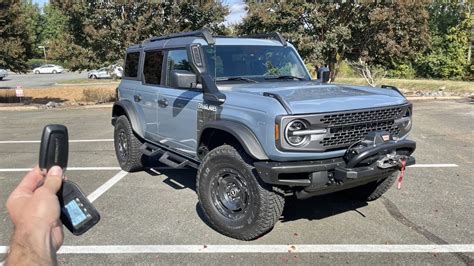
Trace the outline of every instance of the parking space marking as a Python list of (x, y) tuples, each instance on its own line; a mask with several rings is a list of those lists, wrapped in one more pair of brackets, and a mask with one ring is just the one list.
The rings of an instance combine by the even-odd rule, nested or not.
[[(121, 168), (119, 167), (69, 167), (68, 166), (67, 171), (96, 171), (100, 170), (102, 171), (109, 170), (121, 170)], [(0, 168), (0, 172), (27, 172), (33, 169), (31, 168), (2, 168), (1, 170)]]
[[(92, 139), (88, 140), (69, 140), (70, 143), (75, 143), (92, 142), (112, 142), (115, 140), (113, 139)], [(24, 141), (0, 141), (0, 144), (14, 144), (31, 143), (39, 143), (42, 141), (38, 140), (28, 140)]]
[(86, 197), (90, 200), (89, 201), (93, 202), (119, 181), (128, 174), (128, 172), (121, 170), (121, 171), (111, 178), (101, 186), (89, 195)]
[(460, 167), (456, 164), (415, 164), (407, 167), (416, 168), (435, 168), (456, 167)]
[[(339, 244), (331, 245), (254, 245), (250, 244), (248, 245), (116, 245), (72, 246), (62, 246), (57, 253), (62, 254), (123, 254), (164, 253), (470, 253), (474, 252), (474, 244), (459, 244), (437, 245), (373, 245), (369, 244), (355, 245)], [(0, 254), (7, 252), (8, 246), (0, 246)]]

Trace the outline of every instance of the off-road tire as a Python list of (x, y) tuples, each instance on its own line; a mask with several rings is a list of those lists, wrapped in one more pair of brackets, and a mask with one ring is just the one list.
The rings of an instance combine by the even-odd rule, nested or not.
[[(212, 150), (204, 157), (197, 174), (197, 192), (201, 207), (207, 219), (212, 227), (217, 231), (227, 236), (238, 239), (245, 240), (251, 240), (260, 237), (272, 229), (280, 217), (282, 213), (284, 205), (284, 196), (274, 191), (271, 186), (262, 182), (257, 175), (255, 168), (251, 165), (252, 161), (246, 153), (238, 150), (232, 146), (228, 145), (222, 145)], [(226, 217), (222, 212), (222, 205), (216, 199), (217, 195), (212, 193), (221, 191), (215, 188), (215, 183), (220, 184), (219, 180), (224, 180), (227, 172), (231, 175), (236, 175), (238, 180), (243, 181), (238, 184), (244, 184), (246, 193), (237, 195), (246, 195), (247, 201), (245, 209), (241, 209), (237, 217)], [(225, 182), (226, 185), (231, 182)], [(220, 176), (224, 173), (224, 177)]]
[[(127, 116), (123, 115), (116, 120), (114, 134), (114, 143), (116, 155), (118, 161), (121, 168), (126, 171), (131, 172), (139, 171), (143, 169), (142, 157), (143, 155), (139, 148), (143, 143), (137, 137), (133, 131)], [(120, 145), (124, 145), (124, 141), (126, 146), (126, 154), (121, 153)]]
[(396, 181), (399, 173), (399, 171), (396, 171), (389, 176), (367, 184), (357, 187), (349, 189), (344, 191), (345, 194), (353, 198), (363, 201), (373, 201), (379, 198), (386, 192), (391, 188)]

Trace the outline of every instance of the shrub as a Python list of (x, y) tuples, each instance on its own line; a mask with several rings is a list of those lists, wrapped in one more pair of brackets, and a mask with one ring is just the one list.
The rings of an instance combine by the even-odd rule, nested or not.
[(394, 78), (411, 79), (415, 78), (416, 74), (416, 70), (413, 67), (411, 63), (401, 63), (396, 65), (394, 69), (389, 70), (387, 74), (388, 76), (389, 77)]
[(115, 90), (113, 89), (98, 88), (94, 88), (92, 89), (84, 89), (83, 92), (83, 99), (81, 100), (88, 102), (100, 103), (113, 102), (116, 100), (115, 94)]

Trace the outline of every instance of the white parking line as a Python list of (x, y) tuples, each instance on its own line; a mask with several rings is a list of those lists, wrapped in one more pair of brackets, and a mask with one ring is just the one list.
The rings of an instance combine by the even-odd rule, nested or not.
[(125, 176), (129, 173), (128, 172), (121, 170), (121, 171), (111, 178), (108, 181), (98, 188), (87, 197), (91, 202), (95, 201), (98, 198), (114, 185), (119, 181)]
[[(251, 244), (247, 245), (115, 245), (103, 246), (99, 245), (95, 246), (62, 246), (57, 253), (62, 254), (121, 254), (144, 253), (455, 253), (469, 253), (474, 252), (474, 244), (432, 245), (372, 245), (368, 244), (354, 245), (261, 245), (254, 245)], [(0, 253), (6, 253), (8, 248), (7, 246), (0, 246)]]
[[(69, 167), (68, 166), (67, 171), (90, 171), (109, 170), (121, 170), (121, 168), (119, 167)], [(0, 168), (0, 172), (27, 172), (31, 170), (33, 168), (2, 168), (1, 170)]]
[[(73, 143), (92, 142), (112, 142), (115, 140), (113, 139), (92, 139), (88, 140), (69, 140), (69, 142)], [(38, 140), (28, 140), (24, 141), (0, 141), (0, 144), (14, 144), (31, 143), (39, 143), (42, 141)]]
[(445, 168), (454, 167), (458, 167), (458, 165), (456, 164), (415, 164), (407, 167), (416, 168)]

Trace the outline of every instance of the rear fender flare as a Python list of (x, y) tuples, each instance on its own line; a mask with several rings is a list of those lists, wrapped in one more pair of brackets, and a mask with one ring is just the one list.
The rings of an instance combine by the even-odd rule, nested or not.
[(143, 128), (138, 118), (138, 116), (131, 102), (127, 100), (120, 100), (122, 101), (115, 102), (113, 106), (112, 115), (113, 119), (113, 123), (116, 118), (118, 118), (122, 112), (126, 115), (130, 122), (133, 130), (137, 135), (143, 138), (143, 132), (144, 134)]

